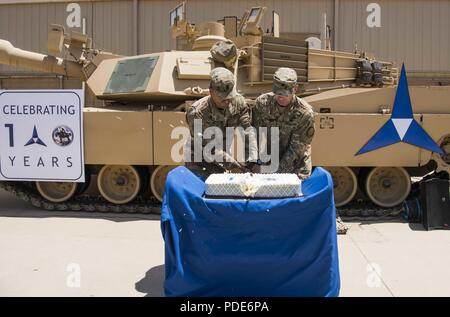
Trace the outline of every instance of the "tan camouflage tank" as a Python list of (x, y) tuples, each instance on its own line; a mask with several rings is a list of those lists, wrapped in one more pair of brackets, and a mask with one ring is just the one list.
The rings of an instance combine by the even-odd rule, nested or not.
[[(131, 212), (158, 212), (167, 173), (182, 162), (175, 162), (171, 155), (172, 146), (179, 140), (170, 138), (174, 127), (186, 126), (185, 111), (195, 101), (208, 95), (210, 69), (220, 66), (230, 69), (237, 77), (237, 91), (251, 103), (260, 95), (271, 91), (273, 75), (279, 67), (293, 68), (298, 73), (299, 95), (313, 107), (316, 131), (312, 145), (312, 165), (325, 167), (332, 173), (335, 189), (335, 200), (338, 207), (349, 206), (356, 201), (368, 201), (374, 206), (390, 213), (408, 197), (411, 189), (411, 176), (421, 176), (432, 171), (450, 171), (450, 87), (409, 87), (415, 118), (446, 154), (440, 155), (402, 142), (358, 156), (354, 155), (390, 117), (399, 73), (392, 63), (378, 60), (369, 53), (333, 51), (329, 49), (330, 38), (325, 34), (322, 39), (309, 39), (302, 41), (279, 36), (278, 18), (274, 15), (273, 30), (267, 34), (259, 25), (266, 8), (256, 7), (246, 12), (241, 19), (225, 19), (220, 22), (209, 22), (193, 25), (186, 21), (186, 7), (183, 3), (171, 13), (171, 33), (177, 44), (177, 50), (133, 56), (120, 56), (91, 48), (92, 41), (87, 36), (73, 32), (67, 34), (62, 26), (52, 25), (48, 37), (48, 55), (20, 50), (5, 40), (0, 40), (0, 63), (8, 65), (82, 79), (98, 102), (84, 106), (84, 123), (86, 178), (86, 184), (46, 182), (1, 182), (1, 186), (36, 205), (47, 209)], [(71, 59), (63, 59), (51, 55), (66, 51)]]

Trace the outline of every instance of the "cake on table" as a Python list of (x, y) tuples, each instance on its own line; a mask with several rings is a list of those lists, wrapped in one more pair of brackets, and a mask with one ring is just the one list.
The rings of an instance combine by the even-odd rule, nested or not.
[(256, 198), (277, 198), (302, 196), (301, 187), (301, 181), (296, 174), (279, 173), (269, 174), (239, 173), (225, 173), (223, 174), (211, 174), (207, 179), (205, 183), (206, 187), (205, 194), (208, 197), (233, 197)]

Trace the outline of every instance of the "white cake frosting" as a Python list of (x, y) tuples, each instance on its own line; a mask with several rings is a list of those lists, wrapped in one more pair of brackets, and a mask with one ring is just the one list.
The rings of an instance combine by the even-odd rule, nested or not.
[(258, 197), (265, 198), (290, 197), (301, 196), (301, 181), (296, 174), (264, 174), (242, 173), (239, 174), (229, 173), (223, 174), (213, 174), (208, 177), (205, 183), (206, 185), (206, 189), (205, 194), (208, 196), (217, 196), (224, 197), (228, 196), (233, 197)]

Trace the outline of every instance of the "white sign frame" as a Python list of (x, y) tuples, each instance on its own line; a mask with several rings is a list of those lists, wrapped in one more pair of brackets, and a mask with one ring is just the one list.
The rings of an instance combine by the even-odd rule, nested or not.
[[(85, 182), (84, 133), (83, 113), (84, 103), (84, 90), (80, 89), (74, 90), (62, 89), (60, 90), (0, 90), (0, 180), (7, 181), (33, 181), (56, 182)], [(69, 127), (69, 137), (58, 143), (58, 132), (61, 127)], [(63, 163), (58, 160), (54, 161), (53, 157), (61, 158), (55, 155), (67, 155), (75, 154), (76, 155), (66, 157), (66, 168), (58, 166)], [(61, 113), (63, 108), (58, 101), (71, 100), (65, 109), (71, 109), (73, 113)], [(23, 166), (14, 166), (16, 155), (23, 156)], [(25, 150), (21, 147), (26, 147), (28, 143), (22, 146), (26, 133), (29, 135), (30, 148)], [(35, 154), (33, 166), (25, 164), (29, 158)], [(4, 169), (5, 161), (10, 160), (10, 167)], [(51, 155), (51, 166), (53, 170), (48, 169), (49, 155)], [(42, 134), (44, 141), (44, 145), (38, 143)], [(20, 142), (14, 140), (17, 136), (21, 136)], [(36, 167), (35, 164), (37, 155), (40, 155)], [(35, 129), (39, 138), (34, 138)], [(58, 114), (53, 113), (56, 106)], [(30, 177), (24, 176), (24, 174), (33, 175)], [(14, 154), (14, 162), (10, 156)], [(53, 131), (50, 138), (49, 131)], [(51, 114), (48, 109), (53, 109)], [(74, 95), (69, 98), (68, 94)]]

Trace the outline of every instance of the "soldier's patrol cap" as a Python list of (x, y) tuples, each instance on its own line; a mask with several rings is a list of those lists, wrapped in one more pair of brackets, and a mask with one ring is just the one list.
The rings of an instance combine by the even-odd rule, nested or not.
[(226, 40), (224, 41), (220, 41), (214, 44), (210, 50), (213, 60), (224, 64), (228, 67), (232, 66), (236, 60), (237, 56), (237, 49), (234, 43), (230, 40)]
[(213, 69), (210, 74), (211, 78), (210, 85), (210, 89), (214, 90), (221, 98), (226, 99), (234, 98), (237, 95), (234, 89), (235, 83), (235, 79), (233, 73), (227, 69), (222, 67), (218, 67)]
[(279, 68), (275, 73), (273, 79), (273, 92), (277, 95), (287, 96), (293, 94), (294, 87), (297, 83), (297, 75), (296, 71), (290, 68)]

